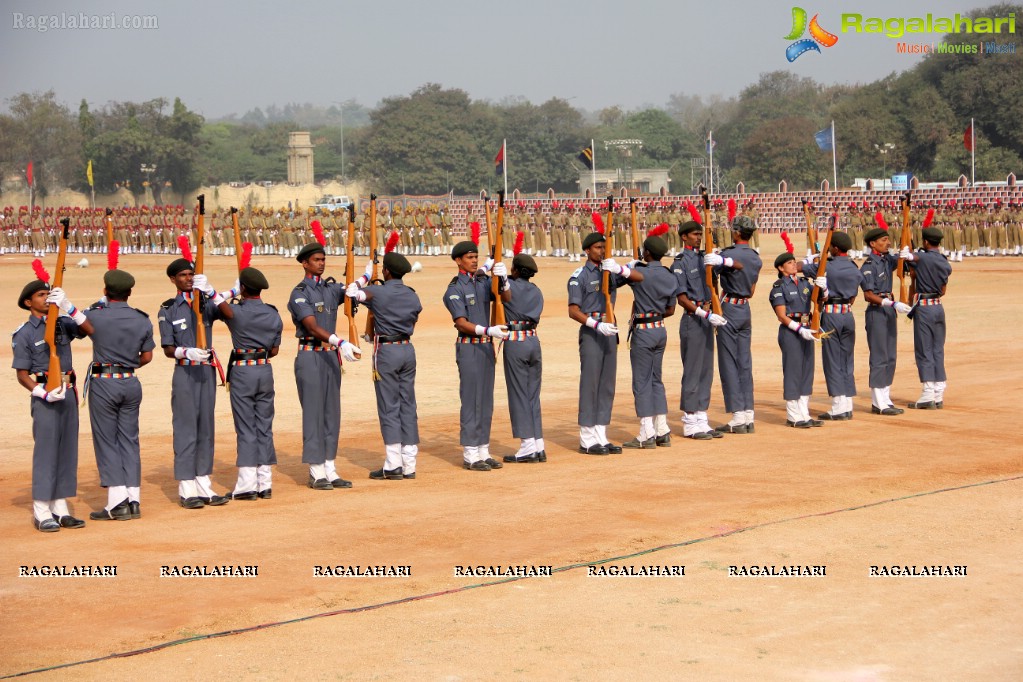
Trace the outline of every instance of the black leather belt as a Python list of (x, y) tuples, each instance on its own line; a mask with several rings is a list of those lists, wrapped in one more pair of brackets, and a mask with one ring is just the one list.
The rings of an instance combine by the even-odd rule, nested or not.
[(515, 321), (507, 323), (508, 331), (527, 331), (536, 329), (538, 323), (527, 321)]
[(829, 297), (826, 302), (827, 304), (832, 305), (836, 305), (849, 304), (852, 299), (846, 298), (841, 298)]
[(233, 349), (230, 355), (229, 362), (249, 360), (269, 360), (269, 351), (266, 349)]
[(410, 335), (406, 334), (394, 334), (390, 335), (377, 335), (376, 340), (381, 343), (396, 343), (410, 340)]
[(918, 293), (917, 295), (918, 299), (923, 300), (933, 300), (942, 298), (941, 294), (922, 294)]
[[(45, 384), (48, 379), (48, 372), (39, 372), (31, 375), (38, 384)], [(62, 375), (68, 379), (68, 385), (75, 386), (77, 384), (75, 371), (71, 371)]]
[(91, 374), (95, 375), (102, 374), (134, 374), (135, 368), (115, 364), (95, 363), (91, 365), (90, 370)]
[(632, 319), (637, 322), (648, 323), (661, 322), (665, 317), (661, 314), (641, 314), (636, 314)]

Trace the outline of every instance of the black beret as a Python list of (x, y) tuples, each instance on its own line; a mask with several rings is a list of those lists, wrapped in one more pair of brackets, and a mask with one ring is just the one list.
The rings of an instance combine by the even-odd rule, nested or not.
[(689, 233), (703, 230), (703, 226), (699, 223), (693, 220), (689, 220), (682, 224), (679, 229), (679, 235), (683, 235)]
[(732, 220), (731, 229), (742, 232), (747, 232), (751, 234), (756, 230), (756, 226), (752, 219), (747, 216), (737, 216)]
[(397, 277), (402, 277), (412, 271), (412, 266), (404, 255), (391, 251), (393, 252), (386, 253), (383, 259), (383, 267)]
[(786, 251), (778, 255), (774, 261), (774, 267), (779, 268), (787, 262), (796, 260), (793, 254)]
[(296, 258), (299, 262), (303, 262), (313, 255), (319, 253), (325, 253), (324, 247), (317, 242), (313, 242), (304, 246), (297, 254)]
[(132, 275), (125, 271), (116, 269), (106, 271), (103, 278), (105, 287), (118, 292), (125, 292), (132, 289), (135, 285), (135, 279)]
[(597, 243), (601, 243), (606, 241), (604, 234), (597, 232), (592, 232), (583, 240), (582, 245), (583, 250), (588, 249)]
[(477, 244), (469, 239), (458, 243), (452, 249), (451, 257), (453, 260), (464, 256), (469, 253), (478, 253), (479, 251)]
[(922, 231), (922, 236), (924, 240), (931, 242), (939, 243), (943, 239), (944, 235), (940, 229), (932, 227), (928, 227)]
[(261, 291), (269, 288), (268, 281), (262, 272), (255, 268), (251, 267), (246, 267), (239, 273), (239, 282), (251, 291)]
[(653, 257), (658, 260), (664, 257), (668, 250), (668, 246), (664, 240), (657, 236), (649, 237), (643, 242), (643, 249), (650, 252)]
[(846, 252), (852, 248), (852, 241), (848, 234), (844, 232), (834, 231), (831, 237), (831, 246), (837, 248), (842, 252)]
[(538, 267), (534, 259), (530, 255), (521, 253), (514, 256), (513, 261), (513, 266), (519, 270), (529, 270), (534, 273), (538, 272)]
[(867, 231), (864, 235), (864, 243), (869, 244), (875, 240), (881, 237), (889, 235), (888, 231), (878, 227), (876, 227)]
[(24, 300), (31, 298), (36, 293), (43, 290), (49, 290), (49, 284), (40, 280), (36, 279), (26, 284), (21, 293), (18, 302), (18, 306), (24, 310), (29, 310), (29, 307), (24, 304)]
[(186, 270), (194, 270), (194, 264), (184, 258), (178, 258), (173, 261), (167, 266), (166, 273), (168, 277), (174, 277), (178, 274)]

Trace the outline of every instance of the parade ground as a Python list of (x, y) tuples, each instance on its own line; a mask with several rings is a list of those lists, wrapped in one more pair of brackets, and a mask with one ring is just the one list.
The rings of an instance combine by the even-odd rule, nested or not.
[[(448, 257), (418, 257), (425, 269), (406, 277), (425, 305), (414, 338), (421, 440), (416, 480), (373, 481), (367, 475), (384, 463), (369, 358), (344, 366), (339, 474), (355, 483), (351, 490), (311, 491), (301, 459), (301, 421), (293, 370), (296, 345), (286, 299), (303, 272), (293, 258), (254, 256), (272, 286), (264, 295), (285, 317), (284, 344), (275, 360), (277, 464), (272, 498), (193, 510), (180, 509), (172, 469), (170, 390), (173, 363), (158, 350), (141, 371), (142, 518), (128, 522), (88, 521), (86, 528), (44, 534), (32, 529), (30, 396), (16, 382), (9, 343), (0, 348), (4, 409), (0, 417), (0, 678), (26, 673), (38, 680), (506, 680), (1018, 680), (1023, 678), (1023, 456), (1018, 427), (1023, 395), (1023, 307), (1018, 294), (1023, 258), (974, 258), (954, 264), (946, 298), (948, 387), (942, 411), (907, 411), (895, 417), (870, 414), (862, 295), (857, 303), (855, 419), (806, 430), (786, 428), (777, 322), (766, 300), (781, 240), (764, 236), (764, 269), (752, 303), (757, 432), (703, 442), (681, 437), (678, 317), (671, 318), (664, 366), (672, 446), (598, 457), (577, 453), (578, 325), (567, 317), (567, 279), (578, 264), (541, 258), (536, 279), (547, 300), (539, 332), (545, 357), (542, 396), (547, 463), (510, 464), (491, 472), (465, 471), (458, 441), (458, 383), (452, 323), (440, 297), (456, 269)], [(138, 280), (129, 304), (147, 312), (155, 325), (160, 303), (175, 294), (163, 271), (172, 256), (122, 255), (120, 265)], [(86, 407), (81, 409), (78, 497), (70, 505), (80, 519), (103, 506)], [(33, 275), (27, 254), (0, 259), (1, 326), (11, 332), (28, 317), (14, 299)], [(228, 394), (218, 388), (215, 489), (229, 492), (236, 478), (234, 433)], [(620, 443), (638, 435), (623, 325), (611, 442)], [(81, 270), (70, 256), (63, 287), (81, 309), (101, 296), (106, 257), (95, 253)], [(902, 407), (919, 396), (911, 323), (899, 319), (898, 367), (891, 397)], [(491, 452), (497, 458), (515, 451), (499, 359)], [(206, 271), (215, 287), (226, 289), (235, 281), (235, 258), (207, 256)], [(50, 567), (115, 567), (116, 576), (38, 576)], [(811, 414), (829, 408), (819, 355)], [(728, 421), (715, 376), (710, 424)], [(91, 343), (73, 343), (75, 366), (82, 374), (91, 356)], [(231, 344), (225, 327), (217, 325), (213, 344), (225, 358)], [(326, 273), (343, 280), (344, 257), (330, 256)], [(227, 566), (250, 574), (231, 577), (193, 575)], [(632, 300), (626, 290), (617, 299), (623, 320)]]

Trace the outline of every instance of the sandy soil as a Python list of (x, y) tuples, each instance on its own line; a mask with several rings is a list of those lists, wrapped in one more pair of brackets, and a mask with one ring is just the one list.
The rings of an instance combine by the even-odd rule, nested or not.
[[(214, 675), (259, 679), (606, 679), (639, 678), (829, 680), (1019, 679), (1023, 673), (1023, 619), (1015, 602), (1022, 587), (1023, 457), (1012, 433), (1020, 392), (1023, 306), (1011, 298), (1023, 259), (985, 259), (956, 265), (947, 300), (949, 389), (944, 410), (889, 417), (870, 416), (861, 305), (856, 363), (861, 390), (854, 421), (805, 432), (785, 428), (775, 323), (765, 297), (772, 275), (766, 271), (753, 308), (758, 433), (702, 443), (676, 437), (672, 447), (599, 458), (576, 454), (577, 329), (565, 314), (565, 283), (574, 265), (549, 259), (537, 279), (548, 300), (541, 332), (545, 355), (543, 400), (549, 462), (482, 473), (462, 471), (457, 440), (458, 394), (450, 321), (439, 299), (453, 269), (447, 258), (422, 258), (425, 270), (409, 278), (427, 306), (415, 336), (422, 445), (417, 481), (379, 482), (366, 479), (383, 461), (368, 362), (349, 366), (343, 380), (341, 474), (356, 481), (353, 490), (322, 492), (306, 489), (290, 339), (275, 362), (278, 394), (275, 432), (279, 458), (273, 499), (189, 512), (178, 507), (171, 466), (169, 403), (171, 363), (160, 357), (142, 371), (143, 519), (128, 523), (92, 522), (83, 530), (41, 535), (30, 524), (31, 427), (25, 394), (9, 369), (0, 379), (9, 407), (0, 417), (0, 534), (0, 676), (154, 647), (168, 642), (296, 619), (294, 623), (56, 670), (39, 677), (56, 679), (205, 678)], [(128, 255), (121, 262), (140, 279), (132, 303), (153, 315), (172, 291), (162, 273), (168, 257)], [(87, 418), (83, 409), (77, 515), (102, 507)], [(637, 432), (626, 349), (621, 347), (612, 440), (626, 440)], [(31, 275), (27, 257), (7, 257), (0, 263), (0, 280), (9, 300), (0, 317), (9, 330), (24, 320), (13, 298)], [(228, 399), (219, 394), (217, 488), (234, 485), (234, 437)], [(117, 578), (22, 578), (20, 565), (117, 564)], [(159, 578), (161, 565), (255, 564), (257, 578)], [(554, 575), (513, 581), (455, 575), (456, 565), (551, 565)], [(282, 310), (301, 269), (291, 260), (255, 257), (273, 285), (266, 298)], [(918, 395), (910, 324), (900, 324), (900, 364), (892, 394), (898, 404)], [(590, 577), (584, 563), (685, 566), (684, 577)], [(411, 566), (409, 578), (313, 578), (314, 565)], [(870, 577), (871, 565), (967, 565), (966, 577)], [(824, 577), (729, 577), (730, 565), (826, 565)], [(64, 287), (79, 306), (98, 296), (104, 257), (87, 270), (68, 269)], [(493, 449), (498, 457), (514, 450), (499, 371)], [(677, 407), (681, 366), (673, 330), (665, 365), (670, 407)], [(208, 258), (211, 281), (225, 288), (232, 279), (233, 258)], [(818, 367), (814, 410), (827, 406), (823, 377)], [(725, 418), (716, 382), (711, 421)], [(80, 368), (90, 354), (88, 340), (75, 347)], [(765, 260), (782, 247), (776, 238), (766, 239)], [(343, 259), (333, 257), (327, 268), (338, 276)], [(226, 349), (229, 336), (220, 328), (215, 342)], [(671, 425), (680, 432), (679, 411), (671, 410)]]

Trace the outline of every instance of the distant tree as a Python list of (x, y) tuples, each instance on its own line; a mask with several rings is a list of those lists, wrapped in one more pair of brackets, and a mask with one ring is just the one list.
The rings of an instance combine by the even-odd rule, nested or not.
[(34, 182), (37, 195), (44, 196), (52, 190), (75, 184), (80, 186), (85, 184), (85, 163), (82, 157), (81, 141), (82, 135), (69, 109), (57, 101), (53, 89), (41, 94), (22, 93), (10, 99), (9, 114), (0, 116), (0, 170), (5, 175), (17, 172), (24, 174), (28, 161), (32, 161)]

